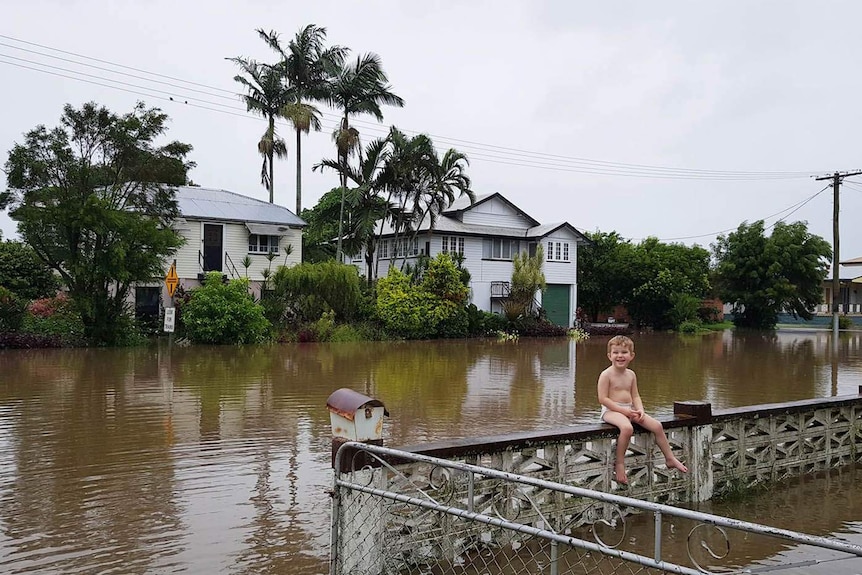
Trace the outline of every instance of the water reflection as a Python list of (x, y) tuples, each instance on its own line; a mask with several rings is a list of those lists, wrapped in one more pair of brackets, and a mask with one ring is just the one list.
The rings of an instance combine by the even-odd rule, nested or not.
[[(557, 427), (597, 420), (596, 377), (607, 364), (604, 338), (576, 344), (568, 340), (398, 342), (241, 347), (152, 348), (124, 350), (66, 350), (0, 351), (0, 572), (138, 573), (168, 571), (251, 573), (318, 573), (326, 570), (330, 437), (326, 398), (336, 388), (348, 387), (383, 400), (392, 414), (385, 427), (385, 443), (396, 446), (443, 439)], [(835, 355), (827, 333), (781, 332), (771, 336), (726, 332), (692, 339), (665, 334), (639, 335), (634, 365), (647, 409), (661, 416), (671, 413), (673, 400), (700, 399), (711, 401), (716, 408), (855, 393), (862, 373), (862, 334), (842, 335)]]

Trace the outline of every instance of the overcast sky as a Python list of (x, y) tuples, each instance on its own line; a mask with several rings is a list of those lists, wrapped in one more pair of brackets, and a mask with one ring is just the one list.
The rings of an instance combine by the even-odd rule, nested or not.
[[(431, 135), (440, 153), (452, 146), (468, 154), (475, 193), (499, 192), (542, 223), (566, 221), (583, 231), (615, 231), (636, 241), (648, 236), (708, 247), (718, 233), (734, 229), (743, 221), (807, 220), (810, 231), (832, 241), (832, 189), (805, 202), (828, 184), (809, 177), (862, 168), (859, 142), (862, 137), (862, 3), (855, 1), (589, 2), (489, 2), (179, 1), (4, 1), (0, 26), (0, 69), (2, 73), (0, 147), (3, 161), (25, 132), (40, 124), (56, 126), (64, 103), (97, 102), (120, 114), (131, 110), (137, 100), (162, 108), (171, 118), (168, 138), (193, 144), (193, 181), (265, 200), (256, 145), (265, 127), (264, 120), (250, 116), (234, 93), (236, 68), (226, 57), (241, 56), (274, 61), (254, 29), (278, 30), (285, 41), (309, 22), (327, 28), (329, 42), (380, 55), (393, 90), (407, 102), (403, 109), (386, 108), (384, 125), (364, 116), (355, 121), (365, 142), (383, 135), (390, 125)], [(310, 165), (335, 155), (331, 135), (337, 112), (324, 109), (324, 130), (303, 140), (303, 207), (309, 207), (338, 182), (335, 173), (311, 173)], [(841, 260), (862, 256), (862, 175), (841, 187)], [(295, 208), (294, 143), (289, 127), (281, 125), (291, 156), (275, 164), (275, 202)], [(0, 213), (0, 226), (6, 239), (14, 233), (14, 222)], [(92, 66), (126, 72), (118, 75)]]

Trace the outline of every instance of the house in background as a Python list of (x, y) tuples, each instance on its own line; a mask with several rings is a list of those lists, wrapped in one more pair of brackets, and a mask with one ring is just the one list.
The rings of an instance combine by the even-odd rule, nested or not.
[[(840, 312), (844, 314), (862, 314), (862, 257), (840, 262), (839, 273), (839, 292)], [(833, 287), (831, 272), (829, 276), (823, 283), (823, 303), (816, 307), (816, 313), (823, 315), (832, 315)]]
[[(164, 266), (165, 274), (174, 259), (180, 286), (187, 289), (199, 286), (205, 274), (211, 271), (221, 272), (228, 278), (249, 277), (254, 292), (259, 293), (263, 278), (262, 272), (269, 268), (273, 273), (279, 265), (292, 265), (302, 261), (302, 228), (307, 224), (287, 208), (225, 190), (186, 186), (176, 188), (176, 196), (181, 216), (172, 227), (187, 241)], [(164, 282), (160, 279), (137, 286), (135, 296), (136, 315), (158, 317), (159, 307), (168, 297)], [(247, 255), (252, 263), (247, 269), (242, 263)], [(292, 254), (286, 255), (284, 247), (292, 246)], [(271, 253), (276, 256), (271, 262), (266, 256)]]
[[(568, 223), (541, 224), (499, 193), (481, 196), (471, 205), (468, 198), (459, 199), (439, 215), (433, 230), (427, 217), (418, 228), (418, 233), (398, 238), (397, 243), (391, 226), (385, 224), (374, 256), (378, 277), (386, 276), (391, 265), (400, 268), (405, 262), (415, 265), (420, 255), (434, 257), (440, 253), (460, 254), (464, 256), (464, 267), (470, 271), (472, 303), (482, 310), (500, 313), (508, 296), (513, 267), (512, 256), (521, 251), (535, 252), (536, 245), (543, 245), (545, 257), (543, 268), (548, 290), (537, 296), (550, 321), (561, 326), (572, 327), (577, 303), (577, 248), (590, 240)], [(364, 253), (345, 260), (357, 266), (361, 274), (365, 274)]]

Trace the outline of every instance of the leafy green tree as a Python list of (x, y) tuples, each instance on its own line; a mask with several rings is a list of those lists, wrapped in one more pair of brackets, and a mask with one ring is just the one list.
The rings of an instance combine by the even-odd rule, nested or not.
[(590, 244), (577, 248), (578, 266), (578, 304), (587, 314), (592, 321), (596, 321), (599, 314), (611, 312), (614, 307), (625, 302), (636, 286), (631, 270), (631, 264), (634, 260), (634, 246), (630, 241), (622, 239), (617, 232), (604, 233), (598, 232), (585, 234), (591, 240)]
[[(360, 114), (370, 114), (380, 121), (384, 120), (380, 105), (388, 105), (400, 107), (404, 105), (403, 99), (392, 92), (386, 74), (383, 69), (381, 59), (377, 54), (370, 53), (358, 56), (354, 62), (344, 63), (335, 74), (331, 84), (328, 97), (329, 103), (341, 111), (343, 115), (339, 126), (334, 133), (339, 162), (345, 167), (349, 156), (356, 148), (359, 141), (359, 131), (350, 124), (350, 117)], [(342, 199), (340, 212), (337, 251), (336, 257), (340, 260), (342, 253), (342, 246), (344, 211), (344, 194), (347, 189), (346, 169), (341, 172)]]
[(29, 300), (55, 295), (59, 285), (57, 277), (47, 265), (40, 260), (33, 249), (24, 243), (9, 240), (4, 242), (0, 242), (0, 287), (5, 287), (20, 297)]
[(633, 318), (640, 325), (648, 325), (660, 329), (677, 327), (673, 320), (674, 297), (678, 294), (689, 294), (701, 300), (708, 295), (710, 289), (709, 276), (709, 251), (699, 246), (687, 246), (675, 243), (664, 243), (655, 238), (647, 238), (635, 247), (630, 269), (636, 284), (630, 295), (624, 302)]
[(221, 272), (209, 272), (206, 277), (202, 286), (191, 291), (189, 300), (182, 305), (182, 320), (186, 335), (194, 342), (213, 344), (239, 344), (258, 343), (265, 340), (270, 326), (269, 321), (265, 318), (263, 306), (255, 302), (249, 292), (249, 280), (245, 278), (233, 279), (225, 284)]
[(621, 238), (616, 232), (606, 233), (587, 234), (593, 244), (578, 250), (579, 303), (594, 321), (599, 313), (611, 311), (616, 305), (625, 305), (636, 323), (657, 328), (674, 327), (678, 310), (674, 311), (675, 305), (682, 301), (679, 296), (686, 293), (699, 301), (709, 294), (709, 252), (702, 247), (660, 242), (655, 238), (648, 238), (636, 245)]
[(778, 313), (787, 312), (804, 319), (812, 319), (812, 311), (822, 298), (822, 283), (828, 274), (832, 253), (829, 243), (821, 237), (809, 233), (805, 222), (784, 223), (779, 221), (774, 227), (771, 236), (766, 237), (764, 222), (760, 220), (752, 224), (742, 223), (734, 233), (719, 236), (712, 247), (716, 262), (715, 275), (718, 294), (724, 301), (733, 304), (734, 322), (737, 326), (768, 329), (776, 327)]
[(166, 131), (167, 116), (157, 108), (147, 109), (140, 102), (131, 113), (119, 116), (92, 102), (78, 109), (65, 105), (60, 125), (52, 130), (39, 126), (25, 135), (24, 143), (13, 146), (5, 165), (9, 187), (13, 190), (11, 217), (17, 221), (22, 240), (32, 248), (39, 259), (59, 274), (84, 325), (86, 339), (97, 344), (108, 344), (123, 340), (127, 328), (124, 321), (129, 293), (134, 283), (163, 276), (163, 261), (181, 245), (182, 239), (169, 226), (179, 216), (174, 187), (186, 183), (188, 170), (194, 165), (184, 161), (192, 146), (174, 141), (158, 148), (153, 142)]
[(341, 188), (336, 187), (322, 195), (318, 202), (313, 208), (304, 210), (301, 217), (308, 225), (303, 231), (302, 240), (303, 244), (302, 255), (303, 262), (316, 263), (335, 258), (335, 246), (332, 240), (337, 237), (338, 231), (337, 215), (340, 209), (341, 195)]

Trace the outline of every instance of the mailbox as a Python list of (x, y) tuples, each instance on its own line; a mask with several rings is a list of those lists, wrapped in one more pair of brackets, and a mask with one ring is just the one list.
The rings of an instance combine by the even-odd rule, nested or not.
[(341, 388), (332, 393), (327, 400), (327, 407), (330, 413), (333, 439), (339, 439), (382, 444), (383, 417), (390, 415), (382, 402), (347, 388)]

